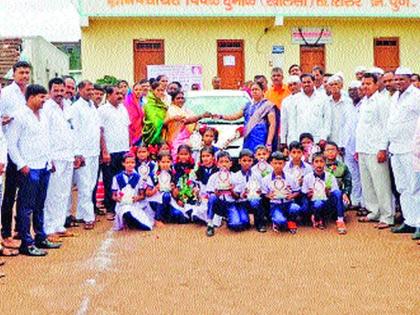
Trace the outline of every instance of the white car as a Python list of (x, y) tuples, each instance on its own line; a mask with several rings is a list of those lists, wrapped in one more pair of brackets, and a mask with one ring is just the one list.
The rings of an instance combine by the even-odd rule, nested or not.
[[(251, 100), (247, 92), (238, 90), (210, 90), (206, 91), (189, 91), (185, 93), (186, 102), (184, 106), (189, 109), (195, 114), (199, 115), (205, 112), (209, 112), (213, 114), (224, 115), (230, 115), (239, 112)], [(200, 121), (201, 126), (204, 124), (216, 128), (219, 134), (218, 140), (215, 146), (221, 148), (225, 148), (234, 159), (238, 157), (243, 144), (243, 139), (242, 137), (232, 142), (228, 140), (235, 138), (236, 130), (243, 125), (244, 120), (242, 118), (235, 121), (227, 121), (208, 119), (204, 119)], [(226, 146), (227, 141), (231, 142)]]

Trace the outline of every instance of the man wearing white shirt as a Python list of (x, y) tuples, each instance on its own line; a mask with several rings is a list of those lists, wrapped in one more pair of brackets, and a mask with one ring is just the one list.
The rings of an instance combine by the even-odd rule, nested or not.
[[(46, 99), (47, 93), (44, 87), (37, 85), (29, 85), (26, 90), (25, 95), (27, 102), (26, 106), (14, 113), (15, 117), (9, 126), (8, 133), (9, 154), (11, 159), (16, 165), (19, 172), (19, 189), (17, 201), (17, 209), (18, 229), (21, 240), (20, 252), (30, 256), (44, 256), (48, 253), (40, 248), (59, 248), (61, 244), (49, 242), (44, 230), (44, 203), (46, 198), (48, 185), (50, 175), (49, 164), (54, 169), (54, 165), (50, 163), (50, 147), (48, 129), (48, 121), (45, 115), (41, 109)], [(31, 232), (31, 215), (33, 222), (33, 227), (35, 234), (35, 241), (32, 237)]]
[(370, 212), (367, 216), (359, 219), (360, 222), (380, 221), (375, 227), (381, 229), (387, 228), (394, 223), (394, 216), (392, 207), (391, 186), (389, 167), (387, 159), (388, 138), (386, 130), (389, 111), (389, 104), (386, 97), (380, 94), (378, 90), (378, 78), (375, 74), (365, 73), (362, 83), (362, 88), (366, 94), (362, 100), (359, 119), (356, 130), (356, 151), (358, 155), (361, 177), (363, 196), (366, 207)]
[(98, 109), (98, 113), (101, 121), (101, 137), (102, 163), (102, 169), (105, 194), (104, 204), (108, 212), (107, 219), (112, 220), (115, 212), (115, 202), (112, 197), (112, 185), (113, 177), (123, 170), (122, 164), (124, 155), (129, 151), (129, 126), (130, 122), (128, 113), (123, 103), (123, 95), (120, 89), (116, 86), (109, 86), (105, 88), (107, 96), (107, 102)]
[(65, 85), (65, 101), (71, 105), (75, 100), (76, 90), (76, 84), (75, 79), (71, 76), (63, 76), (63, 78)]
[(345, 133), (345, 129), (343, 127), (351, 118), (350, 116), (353, 109), (352, 101), (347, 97), (342, 94), (341, 89), (340, 81), (340, 77), (333, 75), (328, 80), (329, 89), (332, 95), (329, 98), (329, 105), (331, 109), (332, 114), (331, 125), (331, 132), (328, 140), (336, 142), (340, 149), (344, 148), (346, 142), (349, 135)]
[(318, 92), (322, 92), (326, 94), (323, 83), (324, 83), (324, 73), (325, 73), (322, 67), (318, 66), (314, 66), (312, 70), (312, 74), (314, 78), (314, 82), (315, 90)]
[(51, 158), (54, 163), (56, 171), (51, 175), (44, 210), (44, 229), (46, 233), (51, 241), (56, 241), (58, 237), (74, 236), (73, 234), (66, 230), (64, 226), (67, 210), (64, 206), (71, 197), (71, 193), (73, 172), (73, 166), (79, 166), (80, 159), (75, 161), (75, 153), (76, 149), (73, 131), (67, 117), (67, 112), (70, 105), (64, 101), (65, 86), (64, 81), (60, 78), (55, 78), (49, 81), (49, 89), (50, 99), (44, 103), (43, 111), (48, 121), (48, 128), (51, 150)]
[(294, 141), (298, 139), (299, 135), (295, 135), (290, 132), (296, 130), (296, 122), (295, 105), (293, 102), (293, 96), (301, 92), (301, 82), (299, 77), (295, 75), (291, 75), (287, 81), (288, 87), (291, 93), (292, 94), (288, 96), (283, 100), (281, 110), (281, 125), (280, 131), (281, 143), (289, 144)]
[[(27, 106), (26, 105), (25, 94), (26, 88), (30, 80), (30, 64), (24, 61), (18, 61), (13, 67), (13, 75), (14, 79), (13, 83), (3, 89), (0, 101), (0, 112), (2, 116), (3, 125), (7, 125), (14, 117), (15, 112)], [(18, 248), (19, 242), (12, 239), (13, 206), (14, 206), (17, 188), (17, 182), (18, 172), (15, 165), (8, 156), (8, 161), (6, 171), (6, 175), (4, 197), (1, 209), (1, 219), (3, 244), (5, 247)], [(9, 137), (7, 132), (8, 126), (5, 126), (5, 131), (6, 139)]]
[(316, 143), (321, 142), (325, 142), (328, 138), (330, 134), (331, 124), (331, 111), (326, 94), (315, 91), (314, 84), (314, 77), (310, 74), (304, 74), (300, 77), (302, 84), (303, 92), (295, 95), (292, 101), (296, 109), (295, 118), (290, 118), (296, 120), (296, 126), (289, 132), (297, 137), (298, 137), (303, 133), (311, 133)]
[(391, 230), (395, 233), (414, 233), (416, 227), (420, 228), (417, 221), (418, 214), (420, 213), (420, 205), (418, 202), (419, 198), (415, 196), (414, 189), (417, 179), (413, 170), (413, 164), (414, 134), (417, 120), (420, 116), (420, 91), (411, 85), (410, 78), (412, 74), (411, 69), (400, 67), (395, 71), (395, 81), (397, 92), (393, 95), (390, 108), (390, 112), (387, 126), (389, 141), (390, 141), (389, 150), (392, 155), (391, 160), (392, 168), (395, 178), (396, 187), (400, 195), (401, 210), (405, 219), (404, 224)]
[(95, 219), (94, 208), (92, 200), (92, 194), (96, 184), (99, 161), (100, 147), (100, 119), (96, 108), (91, 100), (93, 93), (93, 84), (86, 80), (79, 82), (78, 87), (80, 97), (68, 110), (71, 125), (74, 131), (76, 142), (76, 156), (82, 160), (82, 166), (74, 171), (74, 178), (78, 191), (78, 204), (76, 218), (79, 222), (84, 222), (85, 228), (90, 230), (94, 228), (94, 223)]

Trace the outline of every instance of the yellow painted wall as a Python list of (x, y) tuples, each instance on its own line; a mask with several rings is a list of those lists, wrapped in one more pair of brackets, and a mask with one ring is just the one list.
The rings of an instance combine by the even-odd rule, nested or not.
[[(420, 19), (322, 19), (299, 19), (285, 18), (284, 25), (274, 27), (274, 19), (268, 18), (223, 18), (217, 19), (205, 18), (201, 19), (125, 18), (94, 19), (90, 18), (89, 27), (82, 29), (82, 65), (84, 78), (94, 80), (108, 74), (133, 82), (133, 39), (165, 39), (165, 64), (203, 64), (204, 88), (210, 88), (211, 77), (217, 73), (216, 39), (244, 39), (245, 51), (245, 79), (252, 79), (255, 74), (264, 74), (269, 76), (272, 44), (285, 46), (284, 65), (285, 70), (293, 63), (299, 63), (299, 45), (291, 44), (291, 28), (300, 26), (331, 27), (333, 44), (326, 44), (326, 71), (332, 73), (344, 71), (347, 82), (353, 78), (353, 69), (360, 64), (369, 67), (373, 66), (373, 37), (400, 36), (400, 64), (411, 67), (416, 73), (420, 71)], [(265, 27), (270, 27), (268, 32), (264, 34)]]

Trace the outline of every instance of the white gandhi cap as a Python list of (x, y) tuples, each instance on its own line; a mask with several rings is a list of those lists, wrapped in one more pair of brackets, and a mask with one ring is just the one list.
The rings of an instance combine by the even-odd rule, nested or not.
[(396, 75), (405, 75), (410, 76), (414, 73), (409, 68), (405, 67), (400, 67), (396, 69), (395, 74)]
[(292, 76), (289, 76), (287, 80), (287, 84), (298, 83), (302, 82), (301, 81), (299, 77), (300, 76), (294, 75), (290, 75)]
[(355, 81), (351, 81), (348, 87), (350, 89), (360, 88), (362, 84), (360, 83), (362, 82), (358, 81), (354, 80)]

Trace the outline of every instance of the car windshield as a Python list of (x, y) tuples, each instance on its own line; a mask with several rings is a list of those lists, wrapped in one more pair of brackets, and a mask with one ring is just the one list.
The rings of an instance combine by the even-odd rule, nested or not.
[[(245, 105), (249, 101), (248, 97), (237, 95), (233, 96), (201, 96), (187, 97), (185, 105), (188, 108), (195, 114), (197, 115), (201, 114), (205, 112), (210, 112), (214, 114), (218, 114), (229, 115), (234, 114), (240, 111)], [(243, 121), (243, 117), (239, 120), (235, 121), (236, 123)], [(204, 120), (208, 123), (213, 120)]]

